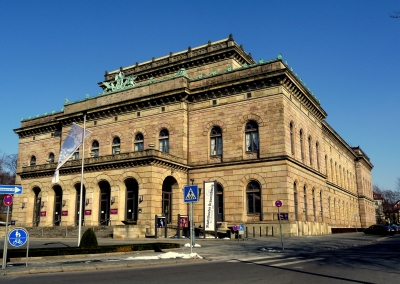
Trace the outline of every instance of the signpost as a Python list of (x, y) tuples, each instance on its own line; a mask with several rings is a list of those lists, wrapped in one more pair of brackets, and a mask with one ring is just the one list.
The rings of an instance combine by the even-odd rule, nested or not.
[(4, 205), (7, 206), (6, 224), (5, 231), (5, 237), (3, 251), (3, 256), (2, 269), (4, 269), (6, 268), (7, 252), (7, 237), (8, 231), (9, 213), (9, 207), (12, 203), (12, 196), (9, 194), (8, 194), (4, 196), (3, 201)]
[(15, 247), (20, 247), (24, 245), (24, 244), (28, 242), (27, 246), (26, 261), (26, 267), (28, 262), (29, 241), (29, 235), (27, 231), (23, 228), (15, 228), (9, 233), (8, 237), (8, 241), (10, 244), (11, 245)]
[(190, 203), (190, 234), (191, 242), (190, 240), (191, 254), (192, 252), (192, 248), (194, 245), (194, 226), (193, 207), (193, 203), (199, 201), (198, 186), (199, 185), (193, 185), (193, 179), (191, 179), (192, 185), (188, 185), (184, 186), (184, 203)]
[(22, 186), (12, 185), (0, 185), (0, 194), (22, 194)]
[(282, 243), (282, 251), (284, 251), (284, 248), (282, 236), (282, 227), (281, 223), (280, 208), (282, 205), (282, 201), (278, 200), (276, 202), (275, 200), (275, 205), (278, 209), (278, 215), (280, 227), (281, 245)]

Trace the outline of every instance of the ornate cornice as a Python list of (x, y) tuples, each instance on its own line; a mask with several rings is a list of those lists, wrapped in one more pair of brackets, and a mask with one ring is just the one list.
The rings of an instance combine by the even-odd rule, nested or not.
[[(113, 169), (130, 168), (151, 165), (155, 165), (185, 172), (190, 168), (185, 160), (163, 152), (154, 149), (144, 150), (144, 151), (124, 153), (119, 154), (88, 158), (85, 158), (84, 165), (84, 172), (93, 172)], [(17, 173), (22, 179), (26, 179), (50, 176), (53, 176), (57, 165), (56, 163), (49, 163), (51, 164), (46, 164), (22, 167), (22, 171)], [(65, 163), (60, 169), (60, 175), (75, 174), (81, 172), (81, 160), (72, 160)]]

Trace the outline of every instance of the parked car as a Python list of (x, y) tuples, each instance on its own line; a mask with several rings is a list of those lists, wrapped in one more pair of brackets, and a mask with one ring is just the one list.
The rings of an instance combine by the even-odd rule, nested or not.
[(400, 226), (393, 224), (389, 226), (394, 229), (395, 233), (398, 234), (400, 233)]
[(364, 233), (367, 234), (384, 235), (393, 235), (396, 233), (394, 229), (389, 226), (381, 225), (373, 225), (366, 229), (364, 229)]

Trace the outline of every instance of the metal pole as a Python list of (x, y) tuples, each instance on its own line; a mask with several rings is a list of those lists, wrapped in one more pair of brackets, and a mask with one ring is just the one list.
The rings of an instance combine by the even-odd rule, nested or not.
[(86, 114), (84, 114), (84, 123), (82, 141), (82, 159), (81, 172), (80, 191), (79, 213), (78, 219), (79, 217), (79, 223), (78, 228), (79, 226), (78, 233), (78, 246), (79, 248), (81, 237), (82, 217), (83, 216), (82, 211), (83, 205), (82, 207), (82, 203), (83, 195), (82, 197), (83, 189), (83, 183), (84, 163), (84, 148), (85, 150), (84, 144), (86, 132)]
[(29, 233), (27, 233), (28, 242), (27, 245), (26, 262), (26, 268), (28, 265), (28, 261), (29, 247)]
[(280, 234), (282, 247), (282, 251), (284, 251), (284, 248), (282, 236), (282, 228), (280, 214), (280, 207), (278, 207), (278, 215), (280, 227)]
[(193, 202), (191, 202), (190, 205), (190, 232), (191, 242), (190, 240), (191, 253), (192, 255), (192, 248), (194, 244), (194, 233), (193, 216)]
[(9, 206), (7, 206), (7, 212), (6, 221), (5, 234), (4, 241), (3, 256), (2, 269), (4, 269), (6, 268), (7, 258), (7, 243), (8, 229), (9, 211)]

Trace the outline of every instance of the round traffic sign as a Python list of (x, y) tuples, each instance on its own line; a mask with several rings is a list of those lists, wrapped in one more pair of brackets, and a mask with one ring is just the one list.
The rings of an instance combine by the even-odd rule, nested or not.
[(16, 228), (11, 231), (8, 236), (8, 241), (12, 246), (19, 247), (23, 245), (27, 242), (28, 238), (28, 233), (24, 228), (18, 227), (20, 228)]
[(275, 202), (275, 206), (277, 207), (281, 207), (282, 205), (282, 201), (278, 200)]
[(10, 206), (12, 204), (13, 200), (13, 196), (10, 194), (6, 194), (3, 199), (3, 204), (6, 206)]

